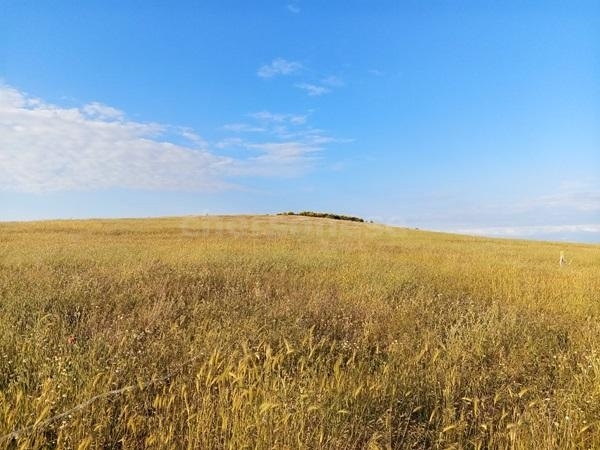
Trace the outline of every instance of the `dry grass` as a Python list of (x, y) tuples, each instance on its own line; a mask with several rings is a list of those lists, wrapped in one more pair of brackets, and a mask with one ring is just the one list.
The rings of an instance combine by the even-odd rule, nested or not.
[[(0, 225), (0, 447), (24, 449), (58, 448), (89, 449), (222, 449), (558, 448), (600, 448), (600, 247), (480, 239), (294, 216), (256, 217), (249, 216), (105, 221), (71, 221)], [(565, 250), (570, 266), (558, 267), (559, 251)]]

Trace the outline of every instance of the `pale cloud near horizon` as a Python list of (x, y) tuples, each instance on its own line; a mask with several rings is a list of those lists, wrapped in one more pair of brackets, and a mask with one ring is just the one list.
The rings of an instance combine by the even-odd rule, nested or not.
[[(236, 177), (263, 177), (298, 176), (309, 170), (327, 137), (321, 134), (322, 143), (318, 143), (314, 138), (241, 141), (243, 146), (252, 152), (245, 157), (219, 154), (219, 146), (209, 144), (192, 129), (153, 123), (145, 123), (128, 120), (125, 113), (114, 107), (97, 102), (70, 108), (49, 104), (7, 85), (0, 85), (0, 190), (35, 193), (65, 190), (93, 190), (115, 188), (150, 190), (174, 190), (211, 191), (237, 188)], [(288, 127), (304, 125), (307, 116), (260, 111), (255, 119), (267, 123), (278, 121)], [(228, 131), (242, 131), (244, 127), (231, 126)], [(258, 129), (260, 125), (249, 125), (249, 129)]]
[(587, 234), (596, 235), (600, 234), (600, 224), (568, 224), (566, 225), (530, 225), (514, 226), (492, 227), (462, 228), (452, 229), (451, 231), (461, 234), (476, 235), (495, 237), (520, 237), (527, 238), (537, 236), (550, 236), (563, 235), (567, 238), (576, 234)]
[(584, 212), (600, 212), (600, 191), (578, 190), (562, 190), (559, 192), (554, 194), (543, 196), (533, 202), (533, 205), (548, 208), (568, 208)]
[[(546, 192), (526, 198), (524, 193), (493, 200), (485, 195), (480, 195), (462, 191), (433, 191), (426, 193), (401, 195), (395, 198), (399, 203), (407, 205), (404, 214), (399, 214), (394, 221), (383, 221), (397, 225), (464, 234), (493, 237), (545, 239), (555, 241), (573, 241), (600, 242), (600, 191), (597, 180), (584, 180), (558, 182)], [(422, 205), (428, 205), (425, 209), (410, 210)]]
[(262, 78), (272, 78), (279, 75), (289, 75), (299, 71), (302, 67), (302, 64), (296, 61), (289, 61), (283, 58), (277, 58), (270, 62), (260, 67), (257, 72), (257, 75)]

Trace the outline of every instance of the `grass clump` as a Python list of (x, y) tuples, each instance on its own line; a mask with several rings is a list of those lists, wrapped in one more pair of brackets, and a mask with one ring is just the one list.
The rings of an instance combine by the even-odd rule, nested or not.
[[(304, 448), (308, 449), (499, 448), (600, 448), (600, 327), (599, 323), (600, 253), (598, 246), (481, 239), (362, 224), (321, 221), (314, 218), (245, 216), (101, 221), (66, 221), (0, 225), (0, 447), (29, 449), (56, 448)], [(558, 254), (565, 249), (573, 264), (559, 268)]]

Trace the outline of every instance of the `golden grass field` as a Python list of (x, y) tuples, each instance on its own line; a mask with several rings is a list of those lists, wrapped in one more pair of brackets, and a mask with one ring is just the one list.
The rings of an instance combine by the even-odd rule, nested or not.
[[(0, 224), (0, 449), (409, 449), (413, 448), (534, 449), (600, 448), (600, 246), (486, 239), (297, 216), (235, 216), (123, 220), (58, 221)], [(570, 265), (559, 268), (559, 253), (564, 250)]]

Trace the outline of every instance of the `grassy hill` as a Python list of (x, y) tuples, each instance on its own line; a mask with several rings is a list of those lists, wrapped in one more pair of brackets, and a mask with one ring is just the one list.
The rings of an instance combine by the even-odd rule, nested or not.
[[(0, 447), (31, 449), (46, 448), (332, 449), (447, 448), (600, 448), (600, 246), (482, 239), (302, 216), (238, 216), (123, 220), (66, 221), (0, 224)], [(561, 268), (557, 262), (562, 250), (571, 264)]]

